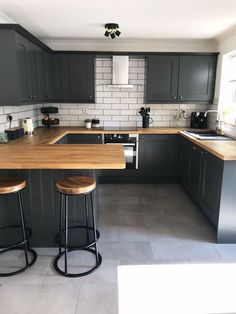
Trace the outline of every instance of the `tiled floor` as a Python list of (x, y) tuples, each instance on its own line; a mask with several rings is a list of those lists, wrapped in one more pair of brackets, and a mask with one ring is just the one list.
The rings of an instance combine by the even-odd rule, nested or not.
[[(38, 260), (32, 269), (25, 273), (14, 277), (6, 278), (0, 278), (0, 314), (32, 314), (36, 313), (45, 314), (132, 314), (138, 311), (127, 311), (119, 304), (123, 292), (119, 290), (122, 285), (118, 278), (119, 274), (128, 265), (174, 265), (211, 264), (228, 263), (232, 265), (236, 260), (236, 245), (215, 245), (215, 231), (179, 185), (117, 185), (100, 185), (100, 228), (101, 236), (99, 242), (99, 250), (103, 258), (103, 263), (99, 270), (87, 277), (74, 279), (61, 277), (53, 271), (52, 260), (56, 253), (56, 249), (38, 249)], [(22, 254), (1, 257), (0, 270), (7, 263), (9, 268), (20, 262), (22, 258)], [(74, 252), (70, 262), (71, 267), (75, 272), (78, 259), (78, 254)], [(144, 286), (140, 280), (138, 284), (143, 294), (150, 294), (151, 285)], [(83, 255), (79, 259), (82, 264), (90, 263), (88, 257)]]

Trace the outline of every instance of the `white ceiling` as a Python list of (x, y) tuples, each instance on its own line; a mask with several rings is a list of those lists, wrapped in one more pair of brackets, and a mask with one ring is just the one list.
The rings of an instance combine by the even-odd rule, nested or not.
[(114, 22), (119, 23), (122, 34), (121, 38), (126, 39), (156, 39), (171, 38), (176, 39), (180, 38), (185, 39), (207, 39), (216, 37), (227, 29), (236, 24), (236, 0), (121, 0), (117, 1), (105, 0), (0, 0), (0, 11), (10, 19), (24, 27), (40, 38), (46, 39), (79, 38), (83, 38), (104, 39), (104, 24), (108, 22)]

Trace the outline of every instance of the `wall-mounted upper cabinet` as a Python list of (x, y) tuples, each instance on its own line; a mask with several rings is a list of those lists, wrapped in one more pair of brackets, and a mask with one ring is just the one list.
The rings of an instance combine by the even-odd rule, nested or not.
[(18, 105), (35, 103), (44, 102), (49, 94), (49, 89), (47, 73), (46, 61), (48, 57), (48, 53), (24, 37), (13, 30), (0, 30), (0, 38), (1, 42), (0, 49), (0, 105)]
[(212, 54), (204, 55), (190, 54), (188, 55), (151, 55), (147, 57), (147, 65), (146, 98), (146, 103), (194, 103), (198, 102), (203, 103), (213, 103), (216, 70), (217, 54)]
[(60, 54), (58, 53), (52, 55), (52, 96), (54, 101), (57, 102), (66, 101), (70, 102), (87, 103), (93, 103), (95, 98), (94, 93), (94, 55), (85, 55), (73, 53), (66, 54), (64, 53)]
[(94, 102), (95, 97), (94, 86), (94, 54), (64, 53), (55, 53), (21, 27), (14, 25), (0, 25), (0, 32), (0, 105), (17, 105), (47, 102), (67, 102), (90, 103)]

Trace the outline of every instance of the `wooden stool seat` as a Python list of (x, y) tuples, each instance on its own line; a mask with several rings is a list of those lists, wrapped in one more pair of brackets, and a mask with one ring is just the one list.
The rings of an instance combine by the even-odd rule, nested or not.
[(61, 180), (60, 180), (56, 183), (57, 191), (64, 194), (75, 195), (81, 194), (88, 193), (92, 191), (96, 188), (96, 182), (92, 177), (78, 176), (71, 176), (73, 177), (68, 177)]
[(17, 192), (25, 188), (26, 184), (26, 180), (20, 177), (3, 177), (1, 178), (0, 179), (0, 194), (5, 194)]

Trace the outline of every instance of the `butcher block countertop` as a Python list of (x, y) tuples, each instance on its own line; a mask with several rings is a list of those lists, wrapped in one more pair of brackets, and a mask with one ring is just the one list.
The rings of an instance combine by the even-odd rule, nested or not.
[(115, 131), (96, 129), (88, 130), (84, 128), (74, 127), (55, 127), (49, 129), (45, 127), (40, 127), (35, 130), (34, 136), (26, 135), (19, 139), (11, 141), (7, 144), (0, 144), (0, 169), (125, 169), (125, 163), (123, 145), (95, 144), (81, 144), (51, 145), (67, 134), (94, 134), (117, 133), (157, 134), (179, 134), (187, 138), (204, 149), (215, 155), (223, 160), (236, 160), (236, 141), (224, 141), (198, 140), (180, 131), (187, 129), (179, 128), (159, 128), (137, 129), (137, 131)]

